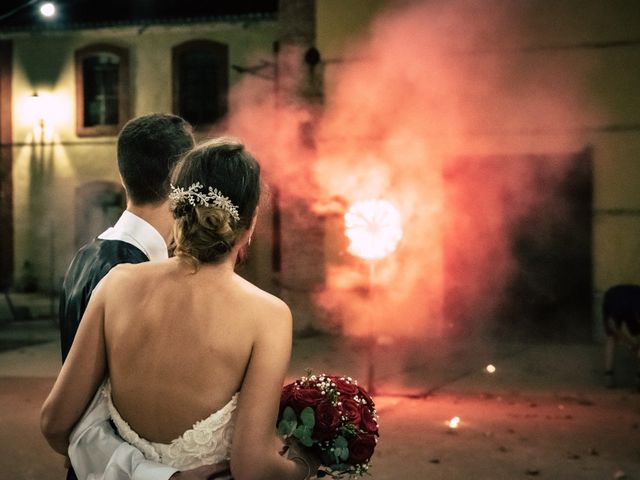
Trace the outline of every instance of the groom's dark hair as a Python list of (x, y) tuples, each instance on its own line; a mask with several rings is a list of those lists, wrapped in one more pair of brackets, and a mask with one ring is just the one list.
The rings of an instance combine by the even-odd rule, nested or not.
[(117, 147), (117, 157), (119, 170), (128, 196), (132, 203), (139, 205), (158, 203), (167, 199), (169, 191), (170, 174), (175, 164), (185, 153), (193, 148), (195, 143), (190, 124), (180, 117), (172, 114), (153, 113), (132, 119), (125, 125), (118, 136)]

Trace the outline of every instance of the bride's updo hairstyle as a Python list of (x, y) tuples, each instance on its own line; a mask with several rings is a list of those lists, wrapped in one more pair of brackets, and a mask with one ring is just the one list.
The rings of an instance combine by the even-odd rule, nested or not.
[(201, 263), (217, 263), (226, 257), (242, 235), (250, 227), (260, 196), (260, 165), (238, 140), (226, 137), (221, 137), (206, 142), (196, 147), (185, 155), (176, 166), (172, 176), (171, 203), (172, 212), (175, 219), (173, 230), (174, 254), (185, 259), (197, 269)]

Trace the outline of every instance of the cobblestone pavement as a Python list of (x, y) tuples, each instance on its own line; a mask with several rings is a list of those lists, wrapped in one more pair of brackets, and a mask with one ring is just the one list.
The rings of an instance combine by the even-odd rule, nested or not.
[[(601, 345), (445, 343), (432, 340), (419, 343), (390, 343), (375, 346), (373, 383), (381, 421), (381, 438), (375, 454), (370, 477), (377, 480), (406, 479), (513, 479), (540, 478), (557, 480), (590, 479), (640, 479), (640, 394), (631, 391), (633, 374), (629, 357), (622, 353), (618, 359), (620, 388), (608, 391), (602, 387)], [(49, 320), (32, 321), (0, 325), (0, 341), (12, 340), (18, 347), (0, 352), (0, 479), (63, 479), (63, 459), (48, 448), (38, 429), (38, 412), (59, 368), (59, 350), (56, 327)], [(348, 374), (365, 382), (368, 369), (366, 344), (323, 335), (295, 339), (289, 379), (304, 374), (306, 367), (321, 372)], [(455, 416), (460, 418), (459, 428), (451, 429), (446, 422)], [(484, 367), (490, 363), (496, 366), (495, 374), (488, 373)]]

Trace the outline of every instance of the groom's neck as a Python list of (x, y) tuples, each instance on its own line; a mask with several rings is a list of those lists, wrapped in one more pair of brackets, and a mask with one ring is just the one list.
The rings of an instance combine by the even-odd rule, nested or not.
[(129, 201), (127, 204), (127, 210), (146, 221), (158, 231), (164, 239), (168, 245), (171, 237), (173, 222), (168, 204), (168, 202), (164, 202), (153, 204), (136, 205)]

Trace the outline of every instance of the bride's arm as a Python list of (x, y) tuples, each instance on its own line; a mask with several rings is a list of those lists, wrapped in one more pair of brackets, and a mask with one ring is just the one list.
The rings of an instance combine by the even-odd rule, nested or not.
[(234, 479), (239, 480), (295, 480), (306, 478), (308, 469), (304, 464), (286, 459), (279, 455), (276, 446), (276, 422), (282, 386), (290, 358), (292, 337), (292, 323), (291, 314), (287, 306), (282, 302), (277, 301), (264, 313), (265, 321), (259, 322), (249, 363), (240, 394), (235, 430), (232, 443), (231, 468)]
[(67, 455), (70, 431), (80, 418), (105, 377), (107, 368), (104, 335), (104, 308), (107, 277), (94, 291), (81, 321), (71, 349), (52, 389), (41, 410), (41, 430), (52, 448), (59, 453)]

